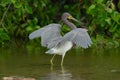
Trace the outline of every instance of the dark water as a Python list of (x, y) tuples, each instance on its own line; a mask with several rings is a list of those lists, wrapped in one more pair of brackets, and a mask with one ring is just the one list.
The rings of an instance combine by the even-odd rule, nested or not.
[(89, 49), (85, 50), (77, 49), (73, 49), (66, 54), (63, 67), (60, 66), (61, 56), (56, 56), (54, 60), (54, 64), (55, 64), (52, 68), (51, 66), (49, 62), (49, 61), (52, 56), (53, 55), (48, 55), (43, 53), (47, 50), (43, 48), (38, 48), (32, 47), (34, 48), (29, 47), (25, 48), (21, 48), (17, 47), (19, 48), (6, 49), (2, 48), (1, 50), (0, 48), (0, 76), (1, 80), (3, 77), (11, 76), (26, 77), (36, 78), (34, 79), (39, 80), (120, 80), (120, 49), (107, 49), (109, 50), (103, 49)]

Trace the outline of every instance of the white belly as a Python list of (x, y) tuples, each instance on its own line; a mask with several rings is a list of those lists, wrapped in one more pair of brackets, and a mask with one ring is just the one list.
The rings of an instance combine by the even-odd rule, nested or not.
[(73, 45), (72, 42), (68, 41), (64, 43), (65, 44), (59, 47), (61, 48), (57, 48), (59, 53), (64, 53), (71, 49)]
[(58, 47), (58, 46), (55, 47), (47, 51), (46, 53), (55, 54), (61, 55), (65, 53), (72, 48), (73, 44), (71, 41), (66, 41), (65, 43)]

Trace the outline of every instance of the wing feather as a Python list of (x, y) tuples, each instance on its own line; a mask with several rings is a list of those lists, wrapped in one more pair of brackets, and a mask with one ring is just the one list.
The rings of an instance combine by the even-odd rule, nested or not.
[(29, 38), (32, 39), (36, 38), (41, 37), (41, 45), (46, 47), (50, 48), (54, 46), (55, 46), (57, 41), (54, 40), (57, 40), (62, 37), (60, 33), (61, 29), (61, 25), (59, 24), (52, 23), (54, 24), (50, 24), (33, 32), (29, 35)]
[(64, 41), (69, 41), (73, 42), (76, 46), (81, 46), (83, 48), (89, 48), (87, 47), (91, 46), (92, 42), (88, 33), (87, 34), (87, 30), (82, 28), (79, 28), (75, 29), (71, 31), (64, 35), (61, 41), (61, 43)]

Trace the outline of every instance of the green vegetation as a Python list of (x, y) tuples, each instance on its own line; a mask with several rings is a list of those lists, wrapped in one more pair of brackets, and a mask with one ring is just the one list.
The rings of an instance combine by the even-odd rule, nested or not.
[[(63, 12), (68, 12), (72, 14), (75, 17), (84, 23), (84, 24), (89, 30), (90, 36), (91, 36), (94, 43), (94, 47), (100, 47), (104, 48), (105, 47), (109, 48), (114, 47), (119, 47), (120, 41), (120, 1), (118, 0), (113, 0), (115, 1), (109, 0), (61, 0), (63, 1), (59, 0), (3, 0), (1, 1), (0, 2), (0, 43), (1, 47), (4, 46), (10, 42), (10, 43), (17, 40), (23, 40), (25, 43), (28, 39), (28, 34), (33, 31), (41, 27), (54, 22), (60, 23), (60, 19)], [(65, 30), (66, 31), (67, 30), (67, 26)]]

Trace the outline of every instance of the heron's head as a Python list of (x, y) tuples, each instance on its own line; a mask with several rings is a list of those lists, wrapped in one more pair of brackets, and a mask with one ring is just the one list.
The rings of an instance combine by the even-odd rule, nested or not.
[(63, 22), (65, 20), (72, 20), (78, 22), (80, 22), (78, 20), (73, 17), (72, 16), (72, 15), (67, 12), (65, 12), (64, 14), (63, 12), (62, 18)]

